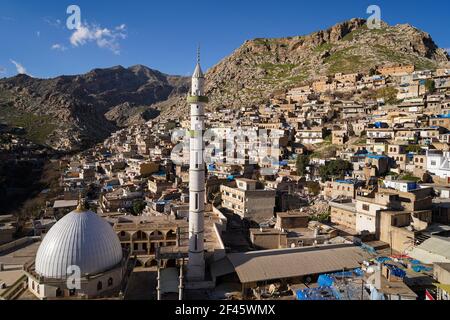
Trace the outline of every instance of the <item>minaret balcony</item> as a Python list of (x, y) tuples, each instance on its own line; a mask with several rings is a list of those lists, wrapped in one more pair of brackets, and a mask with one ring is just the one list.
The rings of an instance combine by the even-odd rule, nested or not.
[(195, 96), (189, 95), (187, 99), (187, 102), (192, 104), (197, 103), (209, 103), (209, 98), (205, 96)]

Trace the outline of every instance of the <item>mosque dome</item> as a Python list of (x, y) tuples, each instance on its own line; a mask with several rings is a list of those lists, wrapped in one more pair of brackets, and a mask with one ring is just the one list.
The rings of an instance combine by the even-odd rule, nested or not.
[(82, 275), (90, 274), (94, 275), (108, 270), (119, 264), (122, 259), (122, 250), (120, 242), (116, 234), (109, 223), (98, 215), (79, 206), (79, 208), (65, 216), (52, 227), (44, 238), (38, 250), (35, 265), (35, 271), (40, 275), (47, 278), (58, 279), (64, 278), (68, 275), (73, 274), (73, 270), (68, 272), (68, 267), (73, 266), (79, 266)]

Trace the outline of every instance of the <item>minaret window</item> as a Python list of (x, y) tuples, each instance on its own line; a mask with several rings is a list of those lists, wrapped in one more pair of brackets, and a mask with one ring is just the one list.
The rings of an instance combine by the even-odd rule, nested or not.
[(195, 196), (195, 210), (198, 210), (199, 208), (199, 196), (197, 193)]

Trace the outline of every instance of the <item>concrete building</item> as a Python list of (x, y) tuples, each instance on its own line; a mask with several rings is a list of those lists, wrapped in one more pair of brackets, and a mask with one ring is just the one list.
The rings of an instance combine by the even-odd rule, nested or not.
[(405, 65), (395, 64), (397, 65), (384, 66), (378, 67), (377, 71), (382, 75), (385, 76), (399, 76), (413, 73), (415, 70), (415, 66), (413, 65)]
[(437, 290), (436, 299), (441, 300), (450, 301), (450, 263), (433, 263), (433, 276), (435, 280), (439, 282), (436, 286)]
[(324, 195), (326, 199), (335, 199), (339, 197), (354, 199), (356, 194), (356, 190), (361, 184), (361, 182), (354, 180), (337, 180), (331, 181), (325, 183), (324, 191)]
[(450, 183), (450, 152), (445, 152), (434, 150), (428, 150), (427, 153), (427, 169), (430, 173), (434, 174), (443, 179), (447, 179)]
[(406, 211), (383, 211), (380, 215), (380, 223), (379, 240), (389, 244), (391, 248), (395, 251), (403, 254), (415, 246), (417, 239), (421, 234), (421, 231), (425, 231), (432, 221), (432, 214), (431, 210), (427, 210), (423, 211), (418, 211), (414, 212)]
[(259, 223), (267, 220), (273, 218), (274, 214), (276, 190), (271, 190), (257, 189), (257, 181), (248, 179), (236, 179), (237, 187), (235, 188), (222, 185), (220, 189), (222, 196), (222, 206), (245, 219), (247, 219)]
[[(122, 250), (119, 240), (110, 225), (96, 214), (85, 209), (80, 201), (78, 208), (67, 215), (52, 227), (39, 247), (34, 264), (28, 265), (24, 268), (28, 277), (28, 290), (40, 299), (59, 299), (67, 297), (80, 298), (111, 297), (118, 294), (123, 287), (123, 282), (127, 267), (128, 254)], [(78, 275), (79, 279), (69, 280), (73, 275)]]
[(356, 230), (356, 217), (357, 213), (356, 208), (356, 203), (351, 200), (347, 199), (348, 200), (342, 200), (330, 201), (329, 204), (331, 209), (330, 214), (331, 222), (334, 224), (340, 225), (351, 230)]
[(17, 231), (17, 218), (11, 215), (7, 215), (3, 216), (0, 216), (0, 245), (13, 241), (15, 232)]

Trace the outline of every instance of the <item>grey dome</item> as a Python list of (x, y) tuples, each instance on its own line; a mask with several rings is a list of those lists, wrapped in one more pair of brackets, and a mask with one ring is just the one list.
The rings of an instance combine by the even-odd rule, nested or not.
[(35, 269), (39, 275), (49, 278), (61, 279), (67, 277), (67, 268), (70, 266), (79, 266), (82, 275), (91, 274), (97, 274), (108, 270), (120, 263), (123, 256), (120, 242), (116, 234), (108, 222), (93, 212), (84, 210), (71, 212), (55, 224), (46, 235), (39, 248), (36, 256)]

